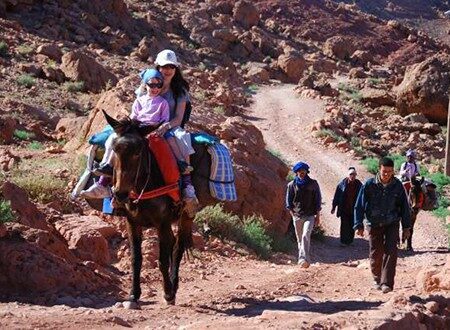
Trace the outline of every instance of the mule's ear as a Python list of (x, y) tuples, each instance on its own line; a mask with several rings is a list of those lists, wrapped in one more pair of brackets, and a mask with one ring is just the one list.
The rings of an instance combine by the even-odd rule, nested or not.
[(160, 125), (161, 127), (161, 123), (157, 123), (159, 124), (146, 125), (146, 126), (139, 127), (138, 131), (141, 136), (145, 136), (156, 130)]
[(123, 123), (115, 119), (109, 115), (103, 110), (102, 111), (108, 124), (112, 127), (114, 131), (120, 131), (123, 126)]
[(423, 184), (425, 179), (424, 175), (423, 177), (422, 175), (420, 182), (420, 184)]

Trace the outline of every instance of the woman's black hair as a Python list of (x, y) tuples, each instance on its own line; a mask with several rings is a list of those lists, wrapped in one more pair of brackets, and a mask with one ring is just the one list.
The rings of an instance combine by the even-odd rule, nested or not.
[[(181, 96), (185, 94), (189, 91), (189, 84), (183, 77), (179, 68), (177, 67), (176, 67), (174, 76), (173, 77), (170, 84), (170, 87), (174, 95), (174, 99), (176, 100)], [(160, 66), (157, 66), (158, 71), (160, 68)]]

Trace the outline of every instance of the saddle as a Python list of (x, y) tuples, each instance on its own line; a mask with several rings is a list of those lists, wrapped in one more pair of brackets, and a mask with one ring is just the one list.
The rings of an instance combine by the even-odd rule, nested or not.
[(166, 194), (170, 196), (175, 202), (179, 202), (181, 198), (179, 186), (180, 174), (176, 160), (166, 140), (161, 137), (150, 135), (148, 138), (148, 145), (156, 160), (160, 169), (166, 185), (160, 188), (145, 193), (140, 197), (143, 199), (148, 199)]

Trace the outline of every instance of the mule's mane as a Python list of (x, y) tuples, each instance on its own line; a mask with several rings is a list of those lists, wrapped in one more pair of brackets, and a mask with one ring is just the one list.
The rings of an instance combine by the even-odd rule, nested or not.
[(115, 130), (118, 135), (123, 135), (127, 133), (139, 133), (139, 128), (141, 124), (140, 122), (136, 120), (129, 117), (125, 117), (118, 120), (118, 124)]

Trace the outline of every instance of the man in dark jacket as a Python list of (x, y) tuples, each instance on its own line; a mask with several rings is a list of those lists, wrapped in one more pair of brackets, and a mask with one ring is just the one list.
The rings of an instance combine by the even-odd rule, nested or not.
[(391, 158), (384, 157), (379, 162), (379, 172), (375, 178), (371, 178), (367, 180), (361, 189), (356, 202), (355, 209), (354, 228), (359, 236), (363, 236), (364, 231), (363, 220), (365, 215), (368, 227), (370, 252), (369, 254), (371, 270), (374, 280), (375, 286), (380, 289), (385, 293), (392, 291), (394, 285), (394, 281), (397, 259), (397, 245), (399, 234), (399, 224), (401, 220), (403, 231), (403, 237), (406, 239), (410, 234), (411, 221), (410, 216), (410, 209), (406, 194), (401, 182), (394, 175), (394, 163)]
[(339, 182), (334, 195), (331, 212), (333, 215), (337, 207), (336, 216), (341, 218), (340, 235), (340, 241), (342, 246), (347, 246), (353, 243), (354, 235), (353, 223), (355, 202), (362, 184), (360, 180), (356, 179), (357, 173), (355, 167), (350, 167), (348, 171), (348, 176)]
[(298, 244), (298, 264), (304, 268), (308, 268), (310, 264), (310, 240), (311, 234), (315, 225), (319, 225), (320, 221), (321, 199), (321, 195), (319, 186), (316, 180), (311, 179), (308, 175), (309, 171), (309, 165), (303, 162), (298, 162), (291, 170), (296, 174), (295, 179), (288, 183), (286, 195), (286, 207), (290, 212), (293, 219), (294, 226)]

